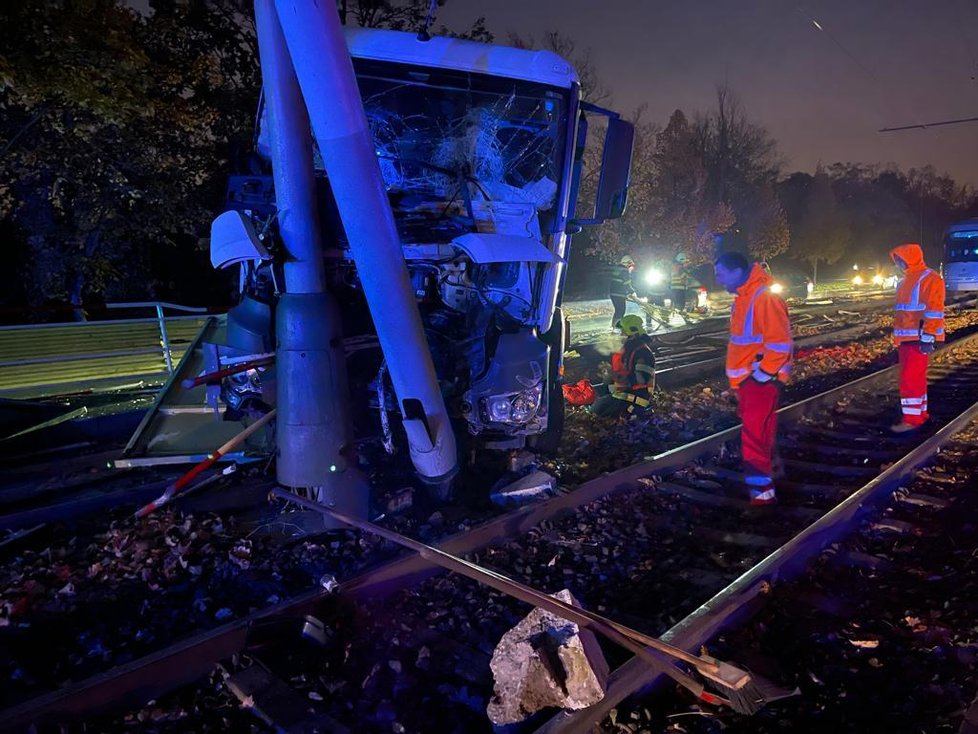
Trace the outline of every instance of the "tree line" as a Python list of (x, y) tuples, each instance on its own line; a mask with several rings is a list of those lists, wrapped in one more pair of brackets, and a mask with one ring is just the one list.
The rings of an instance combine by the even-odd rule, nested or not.
[[(205, 245), (210, 220), (222, 209), (227, 174), (246, 171), (261, 80), (251, 0), (149, 0), (148, 8), (136, 9), (126, 0), (20, 0), (0, 4), (0, 233), (5, 244), (6, 266), (0, 275), (0, 309), (24, 319), (24, 304), (37, 316), (46, 307), (71, 307), (81, 317), (81, 305), (101, 301), (157, 299), (209, 305), (226, 304), (233, 287), (208, 264)], [(978, 212), (976, 193), (928, 167), (904, 172), (894, 166), (836, 163), (812, 173), (788, 173), (772, 136), (748, 115), (731, 90), (721, 86), (711, 110), (674, 113), (664, 124), (634, 113), (637, 132), (629, 210), (621, 221), (584, 233), (575, 243), (576, 250), (610, 262), (626, 251), (640, 257), (667, 258), (682, 250), (698, 263), (712, 258), (717, 234), (761, 257), (787, 256), (811, 266), (835, 264), (846, 253), (865, 260), (897, 241), (918, 238), (933, 246), (946, 223)], [(429, 0), (336, 0), (345, 22), (368, 26), (415, 30), (428, 12)], [(510, 37), (514, 45), (549, 46), (577, 64), (589, 100), (606, 103), (608, 94), (587, 54), (560, 33), (551, 33), (539, 40)], [(488, 41), (493, 39), (481, 17), (462, 30), (436, 26), (432, 31)], [(594, 151), (590, 151), (583, 188), (594, 188)]]
[(719, 248), (741, 249), (757, 259), (793, 261), (814, 276), (821, 265), (824, 274), (839, 275), (842, 257), (855, 263), (884, 264), (888, 250), (900, 242), (920, 241), (932, 263), (940, 262), (942, 231), (952, 222), (978, 215), (978, 195), (970, 184), (960, 184), (931, 166), (903, 170), (896, 164), (835, 163), (818, 166), (814, 173), (788, 172), (775, 141), (761, 124), (751, 121), (731, 89), (720, 86), (712, 109), (690, 114), (677, 109), (664, 126), (643, 120), (643, 110), (636, 113), (636, 139), (628, 210), (622, 220), (602, 230), (585, 233), (585, 254), (612, 262), (625, 252), (645, 260), (670, 260), (681, 251), (694, 263), (710, 262)]

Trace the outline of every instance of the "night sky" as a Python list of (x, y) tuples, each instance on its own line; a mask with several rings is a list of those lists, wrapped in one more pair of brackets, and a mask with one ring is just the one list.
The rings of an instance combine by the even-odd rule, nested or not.
[(673, 109), (704, 110), (714, 104), (716, 87), (726, 79), (751, 118), (769, 129), (787, 160), (786, 170), (813, 170), (819, 161), (895, 162), (905, 168), (930, 164), (962, 181), (978, 186), (978, 122), (925, 130), (879, 133), (880, 128), (978, 116), (978, 0), (667, 0), (447, 0), (437, 20), (460, 29), (482, 14), (498, 42), (505, 42), (511, 30), (540, 38), (551, 28), (575, 39), (581, 48), (590, 48), (596, 68), (613, 95), (615, 108), (626, 113), (646, 103), (648, 119), (664, 125)]

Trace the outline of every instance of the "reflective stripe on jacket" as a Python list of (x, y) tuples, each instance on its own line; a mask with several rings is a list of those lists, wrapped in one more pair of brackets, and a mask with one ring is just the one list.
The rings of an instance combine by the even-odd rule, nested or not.
[(782, 299), (768, 291), (773, 279), (755, 262), (747, 280), (737, 291), (731, 314), (730, 333), (726, 362), (726, 372), (731, 386), (736, 388), (753, 374), (755, 369), (782, 382), (787, 382), (791, 366), (793, 347), (790, 324), (786, 304)]
[(896, 345), (906, 342), (941, 342), (945, 340), (944, 316), (945, 285), (940, 275), (926, 266), (920, 246), (914, 242), (896, 247), (890, 253), (892, 260), (899, 256), (908, 266), (897, 288), (893, 324), (893, 340)]
[(614, 386), (616, 391), (647, 391), (651, 393), (654, 388), (655, 378), (655, 358), (651, 338), (644, 333), (627, 339), (620, 351), (612, 355), (612, 368), (614, 375)]
[(631, 272), (626, 266), (618, 265), (614, 269), (610, 278), (609, 287), (609, 296), (629, 297), (635, 290), (632, 283), (631, 277)]

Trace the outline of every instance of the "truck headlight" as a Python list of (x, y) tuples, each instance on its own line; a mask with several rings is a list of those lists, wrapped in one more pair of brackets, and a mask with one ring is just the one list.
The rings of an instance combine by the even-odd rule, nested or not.
[(782, 294), (784, 290), (783, 284), (776, 282), (771, 284), (770, 289), (771, 293), (778, 295)]
[(490, 422), (499, 423), (524, 423), (535, 417), (540, 408), (544, 384), (540, 383), (522, 392), (491, 396), (484, 399), (485, 408)]

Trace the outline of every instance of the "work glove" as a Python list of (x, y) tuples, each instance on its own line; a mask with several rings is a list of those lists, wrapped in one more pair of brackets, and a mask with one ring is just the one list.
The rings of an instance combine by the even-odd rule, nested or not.
[(921, 341), (919, 344), (919, 350), (921, 354), (928, 355), (935, 351), (935, 346), (934, 342), (929, 342)]
[(756, 381), (762, 384), (766, 383), (772, 380), (773, 376), (762, 371), (759, 367), (755, 367), (752, 373), (751, 377)]
[(647, 304), (649, 301), (648, 297), (640, 297), (636, 300), (643, 304)]

